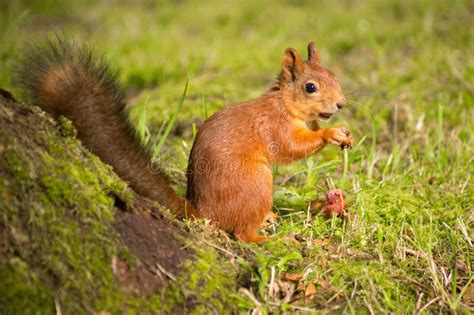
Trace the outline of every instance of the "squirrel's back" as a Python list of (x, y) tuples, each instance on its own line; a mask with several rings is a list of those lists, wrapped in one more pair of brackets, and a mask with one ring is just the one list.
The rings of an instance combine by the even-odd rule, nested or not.
[(150, 156), (147, 150), (141, 145), (136, 132), (128, 120), (125, 98), (115, 72), (111, 71), (104, 59), (95, 57), (90, 49), (76, 46), (70, 41), (58, 37), (39, 44), (30, 45), (25, 51), (14, 72), (14, 81), (29, 102), (55, 115), (63, 115), (72, 121), (78, 131), (78, 137), (87, 148), (100, 157), (102, 161), (112, 166), (117, 174), (130, 184), (137, 193), (157, 201), (171, 210), (180, 217), (197, 214), (192, 207), (176, 194), (161, 172), (149, 167)]

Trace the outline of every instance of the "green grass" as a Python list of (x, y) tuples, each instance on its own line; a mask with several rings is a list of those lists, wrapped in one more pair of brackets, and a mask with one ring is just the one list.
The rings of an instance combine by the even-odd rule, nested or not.
[[(474, 7), (471, 1), (329, 1), (156, 1), (145, 1), (138, 5), (110, 2), (57, 5), (53, 1), (3, 4), (0, 16), (0, 86), (11, 88), (8, 68), (17, 57), (17, 50), (30, 36), (60, 31), (96, 47), (119, 69), (124, 86), (129, 93), (132, 118), (151, 144), (161, 136), (179, 107), (188, 76), (187, 94), (175, 124), (189, 126), (181, 136), (171, 132), (162, 149), (168, 172), (177, 179), (177, 188), (183, 192), (186, 163), (196, 124), (226, 105), (258, 96), (268, 89), (279, 69), (281, 55), (288, 46), (304, 53), (307, 42), (314, 40), (321, 51), (323, 63), (338, 75), (349, 100), (348, 106), (328, 125), (347, 124), (357, 139), (355, 149), (346, 153), (332, 147), (293, 165), (275, 167), (275, 206), (282, 220), (265, 231), (274, 238), (263, 246), (240, 245), (251, 249), (254, 258), (240, 259), (242, 269), (249, 268), (252, 276), (239, 293), (253, 299), (256, 308), (264, 312), (335, 310), (351, 313), (473, 312), (472, 296), (473, 260), (472, 240), (474, 220), (473, 208), (474, 102)], [(306, 210), (305, 201), (325, 195), (327, 182), (346, 191), (351, 213), (349, 220), (327, 220)], [(298, 287), (282, 280), (283, 273), (295, 273), (303, 275)], [(315, 283), (316, 294), (305, 301), (302, 293), (309, 283)]]

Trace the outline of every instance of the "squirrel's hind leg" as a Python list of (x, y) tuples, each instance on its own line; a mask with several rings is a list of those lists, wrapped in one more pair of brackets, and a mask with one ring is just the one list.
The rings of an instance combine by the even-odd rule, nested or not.
[(263, 223), (266, 216), (262, 213), (259, 218), (254, 218), (252, 222), (247, 222), (247, 224), (240, 227), (242, 228), (234, 232), (235, 237), (240, 240), (246, 242), (258, 243), (262, 243), (268, 240), (268, 237), (264, 236), (258, 235), (258, 232)]

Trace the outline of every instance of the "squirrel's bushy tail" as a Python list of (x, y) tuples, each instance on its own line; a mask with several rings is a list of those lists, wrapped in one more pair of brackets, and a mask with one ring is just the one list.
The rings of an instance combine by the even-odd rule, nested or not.
[(58, 36), (38, 44), (32, 44), (24, 52), (14, 72), (14, 81), (29, 102), (53, 114), (65, 116), (72, 121), (77, 130), (79, 140), (104, 162), (111, 165), (116, 173), (128, 183), (139, 194), (157, 201), (174, 212), (178, 217), (199, 216), (193, 206), (176, 194), (162, 173), (150, 167), (150, 154), (140, 143), (135, 130), (128, 120), (125, 98), (115, 72), (111, 71), (104, 59), (95, 57), (90, 49), (76, 46), (71, 42)]

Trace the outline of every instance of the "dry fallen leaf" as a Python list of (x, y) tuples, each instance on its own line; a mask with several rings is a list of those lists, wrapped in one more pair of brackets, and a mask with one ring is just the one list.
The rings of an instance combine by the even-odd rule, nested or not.
[(466, 290), (462, 298), (463, 303), (470, 307), (474, 307), (474, 285), (472, 282)]
[(301, 274), (293, 273), (287, 273), (282, 276), (282, 279), (286, 281), (290, 281), (297, 282), (302, 279), (302, 275)]
[(330, 245), (330, 239), (315, 239), (314, 241), (313, 239), (313, 244), (317, 246), (322, 246), (320, 247), (327, 246), (329, 243)]
[(316, 293), (316, 289), (314, 284), (313, 283), (309, 283), (306, 287), (305, 292), (305, 302), (309, 302), (313, 298)]

